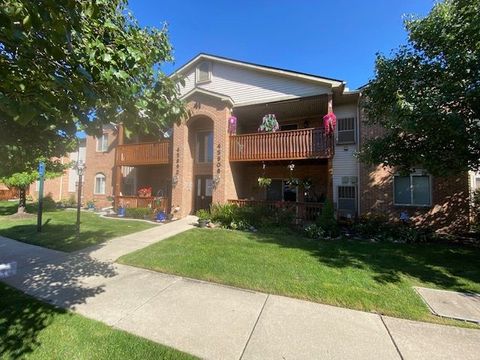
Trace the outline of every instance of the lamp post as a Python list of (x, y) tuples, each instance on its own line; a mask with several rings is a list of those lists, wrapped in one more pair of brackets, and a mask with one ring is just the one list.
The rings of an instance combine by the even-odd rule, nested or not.
[(82, 160), (78, 161), (75, 167), (77, 171), (78, 177), (78, 188), (77, 209), (76, 230), (77, 238), (80, 234), (80, 222), (81, 204), (82, 182), (83, 175), (86, 167)]

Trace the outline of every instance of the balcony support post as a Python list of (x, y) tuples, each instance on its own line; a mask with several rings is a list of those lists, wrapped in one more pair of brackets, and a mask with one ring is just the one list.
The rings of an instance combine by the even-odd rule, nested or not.
[[(328, 157), (328, 161), (327, 165), (328, 169), (327, 176), (328, 176), (327, 181), (327, 199), (331, 202), (333, 203), (333, 159), (333, 153)], [(327, 113), (333, 113), (333, 98), (332, 94), (328, 94), (327, 103)], [(332, 142), (332, 152), (335, 145), (334, 146), (334, 141), (335, 135), (329, 135)]]
[[(121, 194), (122, 172), (122, 166), (118, 164), (118, 147), (116, 147), (115, 160), (115, 174), (114, 195), (115, 198), (114, 201), (115, 208), (118, 208), (118, 201), (119, 197)], [(124, 141), (124, 128), (122, 123), (120, 123), (119, 125), (118, 123), (117, 145), (123, 145)]]

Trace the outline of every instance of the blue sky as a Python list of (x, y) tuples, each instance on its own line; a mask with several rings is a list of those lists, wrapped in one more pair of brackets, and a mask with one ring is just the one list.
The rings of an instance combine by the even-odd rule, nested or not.
[(220, 1), (208, 0), (197, 1), (185, 0), (130, 0), (130, 7), (142, 25), (161, 27), (164, 22), (168, 23), (171, 41), (174, 47), (175, 64), (163, 67), (168, 74), (201, 52), (209, 53), (246, 61), (346, 80), (349, 88), (354, 89), (366, 83), (373, 75), (375, 53), (380, 52), (388, 55), (390, 51), (406, 41), (406, 33), (403, 26), (403, 14), (426, 15), (434, 5), (434, 0), (337, 0), (333, 1), (319, 0), (275, 0)]

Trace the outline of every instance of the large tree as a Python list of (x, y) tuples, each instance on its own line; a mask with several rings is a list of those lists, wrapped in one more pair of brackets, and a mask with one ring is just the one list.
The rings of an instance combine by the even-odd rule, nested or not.
[(365, 87), (365, 111), (370, 125), (379, 125), (385, 130), (381, 137), (367, 141), (361, 152), (361, 158), (370, 163), (382, 163), (389, 166), (395, 166), (407, 170), (421, 165), (433, 174), (444, 175), (479, 169), (480, 163), (480, 0), (446, 0), (436, 4), (425, 18), (410, 18), (405, 22), (408, 33), (408, 44), (396, 50), (391, 57), (377, 56), (375, 78)]
[(172, 59), (171, 48), (165, 27), (161, 29), (141, 27), (129, 11), (125, 0), (61, 0), (3, 0), (0, 11), (0, 177), (25, 172), (31, 173), (36, 168), (38, 159), (62, 155), (71, 148), (78, 130), (93, 134), (100, 132), (103, 125), (112, 122), (123, 122), (127, 130), (157, 133), (168, 127), (185, 112), (175, 84), (161, 70), (161, 64)]

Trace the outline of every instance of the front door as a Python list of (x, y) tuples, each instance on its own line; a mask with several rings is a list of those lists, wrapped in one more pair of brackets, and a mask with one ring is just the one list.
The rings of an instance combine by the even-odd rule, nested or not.
[(213, 181), (211, 176), (205, 175), (196, 176), (196, 181), (195, 206), (195, 210), (204, 209), (209, 209), (212, 202)]

